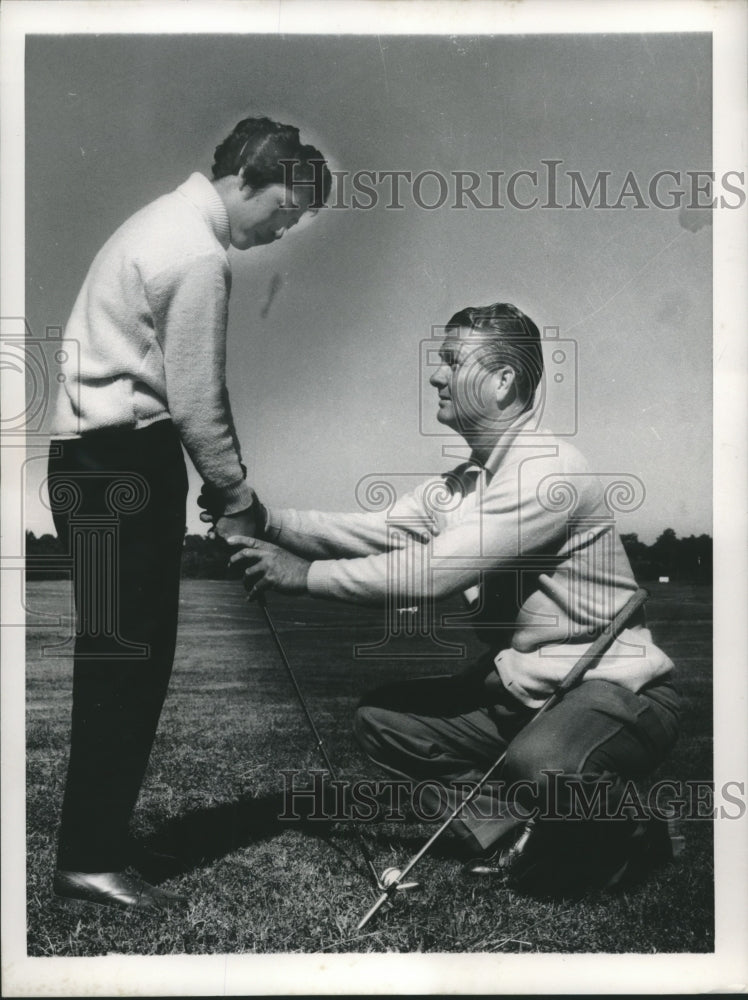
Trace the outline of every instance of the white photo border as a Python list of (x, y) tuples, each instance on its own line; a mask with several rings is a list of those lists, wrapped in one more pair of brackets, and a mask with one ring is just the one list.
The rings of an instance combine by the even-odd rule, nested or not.
[[(6, 996), (226, 995), (317, 993), (480, 993), (723, 992), (748, 990), (748, 841), (746, 820), (715, 823), (716, 901), (715, 952), (707, 955), (283, 955), (220, 955), (200, 957), (113, 956), (90, 958), (27, 958), (25, 940), (24, 651), (23, 628), (2, 628), (2, 903), (3, 991)], [(741, 0), (720, 4), (697, 0), (657, 0), (599, 4), (593, 0), (502, 2), (370, 2), (238, 0), (231, 2), (33, 2), (6, 0), (1, 15), (2, 155), (2, 316), (24, 316), (24, 44), (26, 35), (69, 33), (502, 34), (707, 32), (713, 35), (714, 95), (714, 171), (746, 170), (746, 4)], [(745, 610), (748, 605), (746, 562), (746, 443), (745, 430), (748, 231), (745, 209), (714, 214), (714, 291), (715, 673), (715, 779), (747, 780), (746, 710), (748, 703)], [(2, 448), (2, 534), (20, 531), (16, 490), (24, 448)], [(22, 621), (22, 573), (5, 573), (1, 595), (0, 624)]]

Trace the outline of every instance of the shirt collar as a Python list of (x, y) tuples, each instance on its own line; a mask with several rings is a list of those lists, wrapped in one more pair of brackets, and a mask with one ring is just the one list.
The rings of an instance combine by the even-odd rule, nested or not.
[(200, 211), (217, 239), (226, 251), (230, 244), (230, 226), (227, 210), (220, 196), (211, 182), (201, 173), (195, 172), (181, 185), (176, 189)]
[(480, 462), (473, 453), (470, 457), (471, 465), (484, 469), (492, 476), (496, 473), (516, 439), (523, 430), (528, 431), (528, 426), (537, 420), (542, 401), (542, 392), (536, 392), (533, 404), (519, 415), (500, 436), (485, 462)]

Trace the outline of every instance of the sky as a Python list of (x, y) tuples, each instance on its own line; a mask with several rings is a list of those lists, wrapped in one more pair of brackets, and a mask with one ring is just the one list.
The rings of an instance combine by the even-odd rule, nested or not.
[[(579, 171), (588, 187), (605, 170), (614, 203), (630, 170), (644, 192), (657, 171), (709, 170), (711, 163), (711, 45), (708, 35), (669, 35), (461, 36), (141, 35), (29, 37), (26, 49), (26, 317), (36, 337), (64, 324), (92, 258), (114, 229), (139, 207), (179, 185), (194, 169), (209, 173), (214, 148), (241, 118), (260, 113), (300, 126), (303, 138), (319, 146), (339, 172), (337, 202), (272, 246), (231, 254), (234, 277), (230, 311), (228, 382), (237, 429), (252, 484), (269, 505), (354, 510), (357, 484), (375, 474), (405, 484), (455, 464), (447, 451), (459, 440), (438, 424), (428, 361), (438, 327), (462, 306), (512, 301), (547, 331), (545, 424), (571, 437), (600, 476), (628, 473), (644, 485), (641, 507), (619, 518), (619, 528), (650, 543), (668, 526), (681, 535), (711, 533), (712, 232), (707, 213), (666, 210), (628, 198), (623, 209), (544, 207), (522, 208), (510, 205), (504, 188), (501, 208), (455, 207), (455, 171), (472, 171), (480, 177), (479, 200), (491, 203), (491, 172), (545, 171), (542, 160), (560, 160), (558, 202), (569, 204), (567, 172)], [(419, 204), (406, 184), (399, 209), (389, 207), (389, 184), (375, 183), (376, 205), (352, 208), (350, 178), (362, 171), (433, 171), (447, 179), (449, 195), (444, 206), (428, 209), (440, 193), (433, 175), (424, 179)], [(38, 534), (52, 527), (39, 493), (44, 462), (28, 461), (27, 526)], [(195, 502), (200, 483), (192, 470), (188, 530), (202, 531)], [(517, 199), (528, 202), (536, 191), (526, 176), (516, 184)]]

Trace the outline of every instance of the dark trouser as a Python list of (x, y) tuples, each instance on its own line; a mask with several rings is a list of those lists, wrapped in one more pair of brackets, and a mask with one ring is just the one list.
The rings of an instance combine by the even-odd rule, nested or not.
[[(371, 759), (396, 776), (443, 786), (438, 793), (423, 785), (427, 808), (444, 818), (464, 795), (450, 785), (476, 783), (506, 748), (508, 757), (493, 778), (500, 781), (484, 790), (451, 827), (469, 853), (481, 853), (525, 821), (530, 812), (538, 810), (538, 825), (546, 817), (584, 818), (584, 802), (594, 802), (595, 785), (607, 788), (603, 808), (615, 813), (628, 779), (645, 776), (662, 761), (676, 739), (678, 726), (678, 698), (668, 678), (636, 693), (606, 681), (586, 679), (529, 727), (534, 712), (517, 701), (503, 687), (487, 656), (461, 675), (421, 679), (388, 685), (367, 695), (357, 710), (353, 727), (358, 740)], [(590, 823), (574, 824), (591, 830)]]
[(58, 847), (58, 867), (64, 870), (119, 871), (128, 864), (128, 826), (151, 750), (172, 667), (176, 640), (181, 550), (184, 538), (187, 479), (179, 436), (170, 421), (161, 421), (141, 430), (97, 430), (78, 439), (51, 443), (49, 467), (49, 493), (57, 534), (72, 557), (77, 622), (74, 660), (71, 747)]

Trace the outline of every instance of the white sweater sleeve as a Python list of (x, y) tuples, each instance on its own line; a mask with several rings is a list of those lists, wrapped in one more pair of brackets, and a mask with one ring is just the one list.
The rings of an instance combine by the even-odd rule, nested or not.
[(225, 513), (233, 513), (248, 506), (252, 499), (252, 491), (244, 480), (239, 445), (234, 427), (225, 381), (226, 341), (230, 272), (214, 255), (205, 254), (181, 262), (150, 281), (146, 290), (155, 325), (155, 332), (163, 353), (168, 409), (190, 457), (205, 483), (222, 493)]
[(401, 548), (410, 540), (422, 543), (429, 541), (438, 531), (436, 518), (424, 499), (424, 494), (432, 480), (397, 500), (388, 510), (351, 513), (327, 512), (313, 510), (269, 509), (266, 535), (269, 540), (302, 557), (311, 560), (349, 559), (382, 553)]
[(538, 466), (520, 493), (516, 476), (495, 479), (482, 502), (464, 516), (446, 523), (426, 545), (415, 538), (407, 538), (398, 549), (351, 559), (323, 559), (312, 562), (308, 578), (308, 589), (313, 596), (335, 598), (351, 602), (376, 605), (394, 597), (399, 603), (412, 604), (427, 598), (440, 598), (478, 585), (484, 572), (514, 564), (523, 553), (543, 551), (547, 545), (559, 545), (563, 540), (568, 521), (566, 513), (555, 513), (541, 502), (536, 485), (546, 472), (548, 466), (534, 463)]

